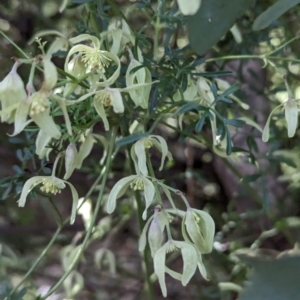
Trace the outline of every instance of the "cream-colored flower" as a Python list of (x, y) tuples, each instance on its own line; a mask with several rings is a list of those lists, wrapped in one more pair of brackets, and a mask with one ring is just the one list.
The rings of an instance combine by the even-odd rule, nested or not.
[[(149, 108), (148, 107), (150, 91), (151, 91), (152, 77), (150, 72), (147, 67), (142, 66), (142, 64), (134, 58), (130, 49), (128, 49), (131, 61), (127, 69), (125, 78), (126, 80), (126, 85), (131, 98), (136, 106), (140, 106), (145, 109)], [(137, 89), (130, 89), (136, 85), (144, 85), (144, 87)], [(136, 67), (141, 67), (133, 73), (132, 72)]]
[[(119, 76), (120, 72), (121, 64), (119, 59), (117, 55), (113, 53), (106, 51), (100, 49), (101, 45), (99, 39), (94, 36), (87, 34), (83, 34), (69, 40), (72, 44), (77, 44), (84, 41), (91, 41), (93, 46), (89, 46), (81, 44), (73, 46), (70, 50), (66, 58), (65, 65), (65, 70), (68, 70), (69, 66), (69, 62), (73, 54), (77, 53), (81, 53), (81, 60), (85, 65), (86, 73), (93, 73), (99, 75), (97, 78), (102, 79), (102, 82), (94, 83), (99, 87), (105, 87), (113, 84)], [(117, 64), (117, 69), (108, 80), (105, 75), (106, 69), (112, 63)]]
[(129, 186), (135, 191), (144, 191), (145, 203), (145, 209), (142, 216), (145, 220), (147, 216), (147, 210), (153, 202), (155, 194), (155, 188), (151, 180), (146, 177), (142, 175), (131, 175), (120, 180), (115, 184), (110, 193), (108, 198), (107, 203), (106, 209), (109, 214), (115, 210), (116, 206), (116, 200), (122, 196), (126, 191)]
[(148, 174), (147, 164), (146, 159), (146, 150), (147, 150), (154, 146), (156, 148), (162, 153), (161, 164), (159, 170), (161, 171), (163, 168), (164, 163), (166, 156), (170, 160), (172, 160), (172, 156), (170, 152), (168, 151), (168, 147), (166, 142), (165, 139), (160, 136), (156, 135), (150, 135), (150, 136), (143, 138), (139, 140), (132, 146), (131, 153), (132, 158), (134, 161), (136, 167), (136, 171), (139, 172), (145, 176), (149, 175)]
[(199, 9), (201, 5), (202, 0), (187, 0), (189, 1), (183, 0), (177, 0), (178, 5), (180, 10), (183, 15), (194, 15)]
[(55, 172), (59, 158), (58, 156), (54, 164), (51, 176), (36, 176), (31, 178), (27, 180), (23, 187), (20, 198), (18, 201), (20, 208), (25, 206), (27, 196), (30, 192), (33, 189), (40, 184), (40, 190), (45, 193), (47, 193), (55, 195), (61, 192), (61, 190), (65, 188), (67, 183), (70, 187), (72, 195), (72, 209), (70, 221), (72, 225), (75, 220), (78, 203), (78, 194), (76, 190), (72, 184), (55, 176)]
[(298, 99), (294, 99), (294, 97), (289, 87), (285, 76), (284, 78), (285, 84), (288, 94), (288, 100), (287, 100), (283, 103), (273, 109), (270, 114), (265, 125), (262, 136), (262, 141), (267, 142), (269, 138), (269, 128), (272, 115), (274, 114), (276, 110), (283, 107), (285, 112), (285, 119), (287, 124), (288, 134), (289, 139), (295, 135), (298, 124), (298, 104), (300, 100)]
[(15, 119), (16, 110), (20, 102), (27, 98), (27, 94), (25, 90), (24, 84), (21, 78), (16, 71), (19, 66), (21, 64), (17, 61), (10, 72), (0, 83), (0, 98), (1, 106), (2, 110), (0, 112), (1, 120), (2, 122), (13, 123)]

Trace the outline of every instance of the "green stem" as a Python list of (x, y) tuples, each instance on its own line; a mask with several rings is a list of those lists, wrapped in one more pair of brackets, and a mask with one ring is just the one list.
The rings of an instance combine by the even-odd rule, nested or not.
[[(143, 254), (141, 255), (142, 257), (142, 268), (143, 270), (146, 283), (145, 289), (148, 297), (147, 296), (148, 300), (154, 300), (154, 295), (152, 283), (150, 279), (151, 274), (150, 267), (150, 254), (149, 247), (146, 247)], [(142, 219), (143, 209), (141, 196), (139, 191), (134, 192), (137, 205), (137, 215), (139, 231), (140, 235), (142, 232), (145, 221)], [(133, 161), (130, 157), (130, 146), (128, 146), (127, 149), (128, 156), (130, 159), (130, 169), (132, 174), (136, 173), (135, 172), (134, 162)]]
[[(46, 294), (42, 299), (47, 299), (64, 281), (75, 267), (87, 246), (95, 224), (102, 202), (105, 188), (101, 188), (99, 193), (94, 211), (91, 222), (80, 249), (74, 258), (68, 269), (60, 279)], [(112, 157), (113, 149), (115, 145), (115, 141), (117, 132), (117, 128), (114, 127), (113, 129), (108, 152), (107, 159), (105, 167), (105, 172), (103, 176), (102, 182), (102, 186), (105, 186), (108, 178), (110, 168), (112, 161)]]
[(158, 43), (160, 27), (160, 12), (162, 1), (159, 1), (157, 10), (157, 14), (156, 21), (154, 26), (154, 30), (153, 47), (153, 56), (154, 60), (156, 60), (158, 55)]
[(276, 56), (260, 55), (228, 55), (230, 56), (225, 56), (207, 59), (205, 62), (205, 63), (209, 63), (219, 61), (234, 60), (249, 59), (253, 59), (266, 60), (264, 59), (272, 60), (276, 60), (289, 62), (293, 62), (300, 63), (300, 59), (288, 58), (284, 58)]

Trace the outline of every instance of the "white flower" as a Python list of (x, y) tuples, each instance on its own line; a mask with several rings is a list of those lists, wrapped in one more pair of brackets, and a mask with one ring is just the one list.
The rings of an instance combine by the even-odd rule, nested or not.
[(78, 154), (76, 146), (73, 144), (69, 144), (65, 152), (65, 168), (66, 172), (64, 176), (64, 180), (67, 180), (72, 174), (75, 169), (76, 165), (76, 162)]
[(25, 90), (24, 84), (21, 78), (17, 73), (17, 69), (20, 64), (17, 60), (10, 72), (0, 83), (0, 100), (2, 109), (0, 113), (2, 122), (12, 123), (14, 122), (16, 110), (20, 102), (27, 98), (27, 94)]
[(187, 0), (189, 1), (183, 0), (177, 0), (178, 5), (180, 10), (183, 15), (194, 15), (199, 9), (201, 5), (202, 0)]
[(143, 219), (146, 219), (147, 215), (147, 210), (152, 203), (154, 199), (155, 193), (155, 188), (152, 182), (146, 177), (142, 175), (131, 175), (120, 180), (115, 184), (110, 193), (108, 198), (107, 203), (106, 209), (109, 214), (115, 210), (116, 206), (116, 200), (122, 196), (126, 191), (129, 186), (136, 191), (144, 191), (145, 203), (145, 209), (143, 213)]
[(285, 113), (285, 119), (287, 123), (288, 135), (289, 139), (295, 135), (298, 124), (298, 105), (299, 99), (295, 100), (293, 95), (289, 87), (285, 76), (284, 78), (285, 84), (288, 94), (288, 100), (273, 109), (270, 114), (265, 125), (262, 136), (262, 141), (267, 142), (269, 138), (269, 129), (271, 118), (275, 111), (279, 108), (284, 107)]
[(168, 156), (169, 160), (172, 160), (172, 156), (170, 152), (168, 151), (168, 147), (166, 142), (165, 139), (160, 136), (156, 135), (150, 135), (150, 136), (143, 138), (139, 140), (132, 146), (131, 153), (132, 158), (134, 161), (136, 166), (137, 172), (141, 172), (144, 176), (148, 176), (148, 172), (146, 160), (146, 150), (150, 149), (153, 145), (154, 146), (162, 153), (161, 164), (159, 170), (161, 171), (163, 168), (164, 162), (166, 157)]
[(98, 114), (101, 118), (104, 124), (105, 130), (109, 130), (109, 123), (107, 117), (108, 112), (106, 110), (107, 108), (112, 107), (115, 113), (124, 113), (124, 109), (125, 110), (122, 97), (121, 92), (128, 92), (134, 90), (139, 90), (152, 83), (147, 84), (135, 84), (128, 88), (114, 88), (106, 87), (100, 90), (96, 90), (88, 93), (76, 100), (66, 100), (67, 105), (72, 105), (81, 102), (90, 97), (94, 96), (93, 100), (93, 104)]
[[(145, 109), (149, 108), (148, 107), (149, 97), (151, 89), (152, 77), (150, 72), (147, 67), (143, 67), (141, 63), (134, 58), (130, 49), (128, 48), (129, 53), (131, 61), (127, 69), (125, 78), (126, 80), (126, 84), (127, 88), (133, 87), (137, 84), (144, 85), (144, 87), (138, 90), (136, 89), (128, 89), (131, 98), (136, 106), (140, 106)], [(141, 67), (132, 74), (131, 75), (132, 70), (137, 67)]]
[[(86, 73), (92, 72), (100, 75), (103, 80), (103, 82), (96, 83), (97, 86), (102, 87), (108, 86), (114, 83), (117, 78), (119, 77), (121, 65), (120, 61), (117, 55), (100, 49), (100, 43), (99, 39), (94, 36), (87, 34), (83, 34), (69, 40), (71, 43), (76, 44), (89, 39), (92, 43), (92, 47), (85, 45), (80, 44), (72, 47), (68, 54), (66, 58), (64, 70), (68, 70), (69, 66), (69, 62), (72, 55), (76, 53), (81, 53), (81, 60), (85, 65), (86, 69)], [(105, 70), (113, 61), (117, 66), (116, 70), (111, 77), (107, 79), (105, 76)]]
[[(41, 88), (38, 92), (34, 92), (23, 99), (20, 102), (17, 108), (15, 116), (15, 123), (14, 132), (12, 136), (19, 134), (31, 121), (33, 121), (48, 135), (56, 139), (60, 139), (61, 133), (58, 125), (56, 125), (53, 119), (50, 115), (50, 103), (49, 98), (52, 94), (52, 90), (55, 86), (58, 78), (57, 71), (55, 65), (51, 61), (51, 57), (47, 55), (43, 58), (44, 74), (44, 79), (43, 84)], [(32, 120), (27, 121), (28, 114)]]
[[(199, 269), (203, 277), (206, 278), (206, 271), (201, 259), (201, 256), (195, 246), (189, 243), (181, 241), (176, 241), (170, 238), (161, 248), (157, 250), (154, 256), (154, 271), (158, 278), (159, 283), (164, 297), (168, 296), (165, 281), (165, 273), (167, 273), (174, 278), (181, 281), (183, 286), (186, 286), (194, 274), (198, 266)], [(181, 248), (181, 252), (183, 260), (183, 273), (181, 274), (170, 269), (166, 265), (166, 254), (174, 251)]]
[(54, 164), (51, 176), (36, 176), (31, 178), (27, 180), (23, 187), (20, 198), (18, 201), (19, 207), (24, 207), (26, 202), (27, 195), (29, 194), (31, 190), (35, 188), (36, 186), (41, 185), (40, 190), (45, 193), (49, 193), (55, 195), (61, 192), (61, 190), (65, 188), (67, 183), (70, 187), (72, 195), (72, 210), (71, 214), (70, 223), (73, 224), (75, 220), (78, 203), (78, 194), (76, 190), (72, 184), (55, 176), (56, 167), (60, 156), (58, 156), (55, 161)]
[(211, 216), (207, 213), (203, 211), (195, 209), (188, 208), (182, 221), (183, 226), (182, 227), (182, 232), (184, 239), (188, 242), (192, 241), (192, 242), (202, 254), (212, 252), (213, 243), (213, 239), (215, 231), (215, 224)]

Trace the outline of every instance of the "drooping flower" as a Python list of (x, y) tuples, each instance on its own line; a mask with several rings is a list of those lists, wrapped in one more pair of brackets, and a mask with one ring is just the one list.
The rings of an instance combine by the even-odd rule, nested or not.
[(25, 205), (27, 196), (30, 192), (33, 189), (40, 184), (40, 190), (45, 193), (47, 193), (55, 195), (61, 192), (61, 190), (65, 188), (66, 184), (70, 187), (72, 195), (72, 210), (71, 214), (70, 223), (73, 224), (75, 220), (78, 203), (78, 194), (74, 186), (70, 183), (55, 176), (56, 167), (60, 156), (58, 156), (55, 161), (53, 167), (51, 176), (36, 176), (31, 178), (26, 181), (23, 187), (20, 198), (18, 202), (19, 207), (24, 207)]
[[(207, 276), (205, 268), (202, 262), (201, 256), (199, 252), (194, 245), (186, 242), (169, 239), (161, 248), (157, 250), (154, 256), (154, 271), (157, 277), (164, 297), (167, 297), (167, 292), (165, 280), (165, 273), (167, 273), (175, 279), (180, 280), (183, 286), (186, 286), (196, 271), (198, 265), (199, 270), (204, 278), (206, 279)], [(181, 274), (170, 269), (166, 266), (166, 254), (177, 250), (177, 248), (181, 250), (183, 261), (183, 270), (182, 274)]]
[(196, 246), (200, 253), (204, 254), (212, 251), (213, 243), (213, 239), (215, 231), (215, 224), (212, 218), (209, 214), (204, 211), (193, 209), (189, 207), (186, 212), (184, 217), (182, 221), (182, 232), (184, 239), (188, 242), (192, 242)]
[(10, 72), (0, 83), (0, 98), (1, 106), (2, 110), (0, 112), (1, 122), (13, 123), (15, 118), (15, 114), (19, 103), (27, 97), (27, 94), (25, 90), (24, 84), (20, 76), (17, 74), (17, 69), (21, 63), (17, 61)]
[[(57, 71), (55, 65), (51, 61), (51, 56), (47, 55), (43, 59), (44, 75), (44, 79), (42, 87), (39, 91), (35, 92), (31, 82), (29, 83), (30, 89), (32, 92), (20, 102), (16, 110), (15, 117), (15, 122), (14, 131), (12, 136), (19, 134), (32, 120), (48, 135), (56, 139), (60, 139), (61, 133), (58, 125), (56, 125), (53, 119), (50, 115), (50, 101), (49, 99), (52, 94), (52, 90), (55, 86), (58, 78)], [(34, 80), (33, 79), (33, 71), (30, 77), (32, 77), (30, 81)], [(32, 119), (27, 121), (28, 114)], [(34, 64), (32, 70), (34, 71), (35, 66)]]
[[(109, 130), (109, 123), (107, 117), (107, 108), (112, 107), (115, 113), (123, 113), (125, 109), (124, 106), (122, 97), (121, 92), (128, 92), (134, 90), (140, 90), (148, 84), (137, 84), (127, 88), (114, 88), (106, 87), (103, 89), (90, 92), (82, 96), (76, 100), (66, 100), (67, 105), (72, 105), (81, 102), (90, 97), (93, 96), (93, 104), (98, 114), (101, 118), (104, 124), (105, 130)], [(153, 83), (148, 83), (151, 84)]]
[(147, 210), (153, 202), (155, 194), (155, 188), (152, 182), (146, 177), (142, 175), (130, 175), (130, 176), (123, 178), (116, 183), (112, 189), (108, 197), (106, 209), (109, 214), (115, 210), (116, 206), (116, 200), (122, 196), (126, 191), (129, 186), (136, 191), (144, 191), (145, 203), (145, 209), (142, 216), (145, 220), (147, 216)]
[[(145, 109), (148, 109), (149, 97), (151, 89), (152, 79), (151, 74), (147, 67), (142, 66), (142, 64), (134, 58), (132, 52), (128, 47), (129, 55), (131, 60), (126, 72), (126, 76), (125, 76), (127, 88), (131, 88), (137, 84), (144, 85), (141, 89), (129, 89), (128, 91), (130, 95), (131, 99), (132, 99), (136, 106), (140, 106)], [(138, 68), (136, 67), (140, 67), (139, 69), (132, 73), (133, 69)]]
[(178, 5), (180, 10), (183, 15), (194, 15), (199, 9), (201, 5), (202, 0), (191, 0), (187, 1), (183, 0), (177, 0)]
[(289, 139), (295, 135), (298, 124), (298, 105), (299, 99), (294, 99), (294, 97), (291, 91), (287, 82), (286, 77), (284, 77), (284, 80), (288, 95), (288, 100), (274, 108), (271, 112), (268, 118), (264, 128), (262, 136), (262, 141), (267, 142), (269, 138), (269, 128), (272, 115), (274, 114), (276, 110), (282, 107), (284, 107), (285, 115), (285, 119), (287, 124), (288, 134)]
[(166, 142), (165, 139), (160, 136), (156, 135), (150, 135), (150, 136), (143, 138), (139, 140), (132, 146), (131, 155), (135, 163), (137, 171), (146, 176), (148, 175), (148, 172), (146, 160), (146, 150), (147, 150), (154, 146), (155, 147), (162, 153), (161, 164), (159, 170), (161, 171), (163, 168), (164, 162), (166, 157), (168, 157), (170, 161), (171, 159), (172, 161), (172, 156), (170, 152), (168, 151), (168, 147)]
[(64, 180), (67, 180), (72, 174), (75, 169), (76, 165), (76, 162), (78, 154), (76, 146), (73, 144), (69, 144), (65, 152), (65, 168), (66, 172), (64, 176)]

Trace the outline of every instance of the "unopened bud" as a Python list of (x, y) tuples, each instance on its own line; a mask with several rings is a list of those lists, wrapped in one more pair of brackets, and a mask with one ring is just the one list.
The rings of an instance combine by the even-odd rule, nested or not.
[(78, 153), (75, 145), (70, 143), (66, 150), (65, 159), (65, 166), (66, 172), (64, 176), (64, 180), (67, 180), (72, 174), (76, 166), (76, 160)]

